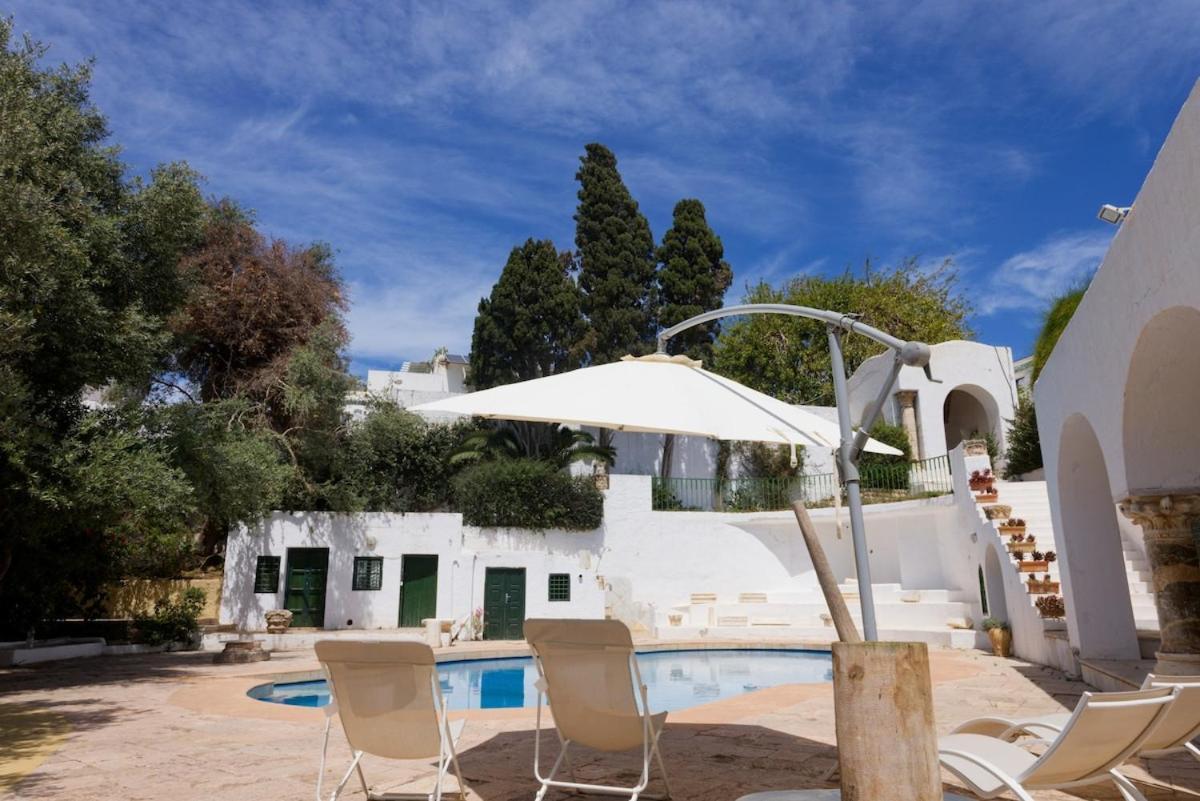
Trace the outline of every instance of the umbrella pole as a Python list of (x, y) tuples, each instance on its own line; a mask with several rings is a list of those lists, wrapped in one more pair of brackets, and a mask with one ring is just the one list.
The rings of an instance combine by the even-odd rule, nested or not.
[(831, 325), (828, 330), (831, 364), (841, 439), (839, 450), (839, 462), (843, 483), (846, 489), (848, 509), (862, 615), (864, 638), (869, 641), (878, 640), (868, 549), (865, 534), (865, 522), (863, 516), (859, 474), (856, 462), (852, 457), (854, 434), (851, 422), (846, 374), (841, 346), (841, 329)]

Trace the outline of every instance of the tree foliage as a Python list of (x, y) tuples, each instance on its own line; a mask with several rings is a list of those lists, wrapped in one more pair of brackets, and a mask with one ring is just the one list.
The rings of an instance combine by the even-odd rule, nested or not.
[(580, 292), (571, 276), (572, 261), (569, 253), (559, 254), (550, 240), (535, 241), (532, 237), (519, 247), (514, 247), (489, 297), (481, 299), (475, 320), (470, 359), (469, 383), (477, 390), (564, 372), (577, 366), (578, 358), (574, 348), (584, 332)]
[(390, 402), (377, 402), (371, 406), (366, 417), (350, 426), (346, 438), (336, 452), (331, 498), (331, 506), (342, 511), (423, 512), (442, 510), (450, 504), (451, 472), (446, 459), (454, 447), (474, 429), (471, 423), (459, 423), (448, 425), (432, 424)]
[(1034, 404), (1029, 392), (1023, 390), (1019, 396), (1012, 423), (1009, 429), (1004, 474), (1004, 479), (1010, 479), (1043, 467), (1043, 460)]
[[(672, 226), (665, 234), (656, 254), (660, 266), (658, 276), (659, 326), (665, 329), (703, 312), (719, 308), (732, 281), (732, 269), (724, 259), (724, 248), (720, 239), (708, 225), (703, 204), (697, 199), (685, 199), (678, 202), (674, 209)], [(694, 359), (711, 362), (714, 343), (720, 328), (719, 322), (715, 321), (686, 330), (668, 341), (667, 348), (670, 354), (684, 354)]]
[(501, 459), (534, 459), (543, 461), (561, 470), (578, 461), (598, 461), (610, 465), (615, 461), (616, 451), (613, 447), (596, 444), (590, 433), (558, 424), (547, 424), (540, 431), (543, 435), (534, 439), (532, 447), (528, 438), (522, 437), (514, 427), (504, 426), (479, 430), (468, 435), (451, 454), (449, 462), (456, 465)]
[[(949, 260), (930, 270), (911, 257), (892, 269), (875, 269), (868, 261), (861, 277), (849, 271), (834, 277), (804, 275), (792, 279), (777, 288), (761, 283), (750, 289), (745, 298), (746, 303), (786, 303), (861, 315), (865, 322), (899, 338), (933, 343), (972, 336), (966, 321), (972, 306), (957, 291), (957, 274)], [(725, 327), (716, 346), (715, 371), (792, 404), (834, 405), (834, 397), (826, 325), (806, 318), (777, 315), (752, 315)], [(847, 334), (842, 341), (847, 373), (851, 373), (866, 359), (882, 351), (883, 347), (865, 337)]]
[(204, 206), (195, 174), (183, 164), (163, 166), (143, 181), (128, 177), (115, 148), (105, 145), (108, 129), (103, 115), (89, 102), (89, 66), (41, 68), (45, 47), (28, 40), (13, 42), (11, 21), (0, 20), (0, 106), (4, 131), (0, 137), (0, 436), (0, 622), (20, 627), (95, 601), (95, 589), (120, 563), (120, 538), (137, 523), (148, 536), (172, 530), (190, 503), (164, 452), (88, 417), (81, 403), (82, 390), (115, 382), (144, 385), (168, 349), (169, 333), (164, 313), (182, 292), (174, 266), (203, 226)]
[(649, 226), (618, 172), (616, 156), (604, 145), (593, 143), (586, 146), (576, 178), (579, 182), (575, 240), (580, 262), (579, 285), (583, 293), (582, 307), (588, 326), (581, 346), (591, 364), (610, 363), (627, 354), (637, 355), (648, 351), (655, 338), (655, 261), (654, 242)]
[(517, 527), (541, 529), (591, 530), (599, 527), (603, 519), (603, 496), (589, 478), (569, 476), (548, 462), (531, 459), (499, 459), (479, 463), (464, 470), (454, 478), (454, 495), (457, 507), (463, 514), (465, 524), (484, 527)]
[(1053, 300), (1045, 314), (1040, 331), (1035, 341), (1032, 380), (1036, 382), (1042, 370), (1048, 361), (1059, 338), (1068, 325), (1085, 294), (1087, 287), (1083, 286), (1071, 290)]

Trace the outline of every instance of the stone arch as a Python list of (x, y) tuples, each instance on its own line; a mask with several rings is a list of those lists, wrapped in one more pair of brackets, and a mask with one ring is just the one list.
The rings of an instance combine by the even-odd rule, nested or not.
[(1004, 621), (1009, 619), (1006, 594), (1004, 584), (1003, 563), (994, 544), (990, 545), (987, 549), (982, 568), (989, 616)]
[(943, 422), (945, 433), (947, 451), (951, 450), (976, 431), (993, 433), (999, 443), (1001, 439), (999, 405), (994, 397), (984, 388), (971, 384), (964, 384), (956, 387), (947, 393), (943, 405)]
[(1200, 310), (1186, 306), (1175, 306), (1158, 313), (1143, 328), (1131, 357), (1124, 392), (1123, 423), (1123, 445), (1127, 488), (1131, 494), (1200, 487)]
[(1056, 538), (1059, 547), (1068, 617), (1074, 624), (1080, 656), (1086, 658), (1139, 659), (1139, 649), (1128, 585), (1118, 519), (1102, 448), (1090, 422), (1082, 414), (1074, 414), (1065, 421), (1061, 432), (1057, 470), (1061, 531)]

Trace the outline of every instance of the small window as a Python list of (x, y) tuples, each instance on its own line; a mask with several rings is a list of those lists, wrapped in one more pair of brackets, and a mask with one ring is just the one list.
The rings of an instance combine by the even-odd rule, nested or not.
[(257, 556), (254, 593), (276, 593), (278, 590), (281, 560), (280, 556)]
[(376, 591), (381, 589), (383, 561), (382, 557), (355, 557), (354, 561), (353, 584), (353, 591)]
[(548, 600), (552, 602), (570, 602), (571, 588), (570, 574), (561, 573), (549, 574)]

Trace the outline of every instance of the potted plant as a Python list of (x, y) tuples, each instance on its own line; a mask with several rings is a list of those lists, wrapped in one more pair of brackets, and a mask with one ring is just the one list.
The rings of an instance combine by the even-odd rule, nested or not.
[(1029, 561), (1021, 560), (1020, 570), (1023, 572), (1040, 572), (1045, 573), (1048, 569), (1048, 564), (1043, 553), (1039, 551), (1033, 551), (1030, 555)]
[(1012, 637), (1009, 623), (990, 616), (983, 621), (983, 628), (987, 633), (992, 646), (993, 654), (1000, 657), (1011, 657)]
[(1013, 558), (1018, 564), (1018, 568), (1020, 568), (1020, 563), (1024, 561), (1027, 556), (1026, 552), (1022, 550), (1017, 550), (1019, 551), (1014, 551), (1010, 554)]
[(1057, 556), (1055, 551), (1046, 551), (1044, 555), (1045, 559), (1048, 563), (1056, 561)]
[(1046, 595), (1035, 600), (1035, 605), (1038, 610), (1041, 617), (1048, 620), (1059, 620), (1065, 617), (1065, 605), (1060, 595)]
[(1007, 521), (998, 526), (999, 532), (1003, 535), (1008, 535), (1012, 536), (1019, 535), (1023, 538), (1026, 528), (1026, 523), (1023, 519), (1010, 517)]
[(974, 491), (979, 492), (993, 492), (995, 477), (990, 469), (972, 471), (969, 481), (970, 488)]
[(1035, 548), (1035, 537), (1032, 535), (1026, 535), (1022, 533), (1014, 533), (1010, 535), (1010, 539), (1007, 546), (1010, 553), (1020, 552), (1027, 553), (1032, 552)]

